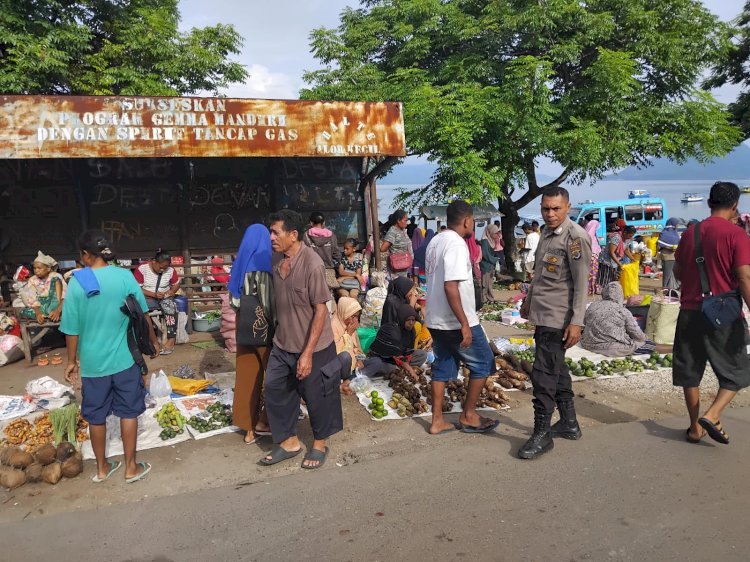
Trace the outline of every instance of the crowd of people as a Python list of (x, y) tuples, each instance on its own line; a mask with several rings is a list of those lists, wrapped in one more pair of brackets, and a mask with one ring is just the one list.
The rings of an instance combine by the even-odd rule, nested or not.
[[(237, 370), (233, 408), (235, 424), (245, 430), (248, 445), (269, 436), (275, 447), (259, 463), (269, 466), (298, 456), (304, 450), (296, 432), (302, 404), (306, 407), (314, 439), (302, 458), (302, 469), (317, 469), (327, 461), (329, 439), (344, 427), (340, 395), (352, 393), (349, 382), (354, 376), (388, 377), (399, 368), (416, 379), (415, 368), (424, 365), (431, 350), (432, 419), (428, 431), (435, 436), (454, 429), (472, 433), (492, 432), (500, 422), (481, 416), (475, 408), (486, 379), (496, 371), (494, 356), (476, 312), (483, 301), (493, 300), (492, 284), (505, 259), (499, 223), (489, 224), (477, 242), (472, 206), (456, 200), (447, 207), (447, 226), (438, 233), (423, 231), (400, 210), (393, 213), (380, 248), (387, 256), (384, 272), (373, 271), (368, 283), (368, 259), (360, 254), (358, 240), (346, 239), (342, 252), (322, 213), (313, 213), (307, 224), (296, 211), (282, 210), (270, 215), (269, 225), (253, 224), (247, 229), (225, 282), (237, 317)], [(597, 220), (579, 226), (569, 218), (569, 195), (563, 187), (547, 190), (540, 201), (544, 227), (527, 224), (523, 262), (530, 281), (520, 314), (535, 325), (536, 358), (532, 369), (534, 431), (518, 452), (519, 458), (536, 458), (553, 448), (553, 438), (580, 439), (570, 373), (564, 361), (565, 351), (577, 343), (597, 354), (620, 356), (654, 350), (627, 308), (622, 276), (625, 266), (651, 267), (654, 254), (658, 253), (666, 287), (681, 285), (681, 303), (674, 348), (674, 385), (683, 387), (690, 420), (686, 440), (697, 443), (706, 434), (720, 443), (730, 442), (719, 418), (738, 390), (750, 384), (747, 324), (738, 310), (750, 300), (750, 238), (737, 211), (739, 188), (721, 181), (711, 188), (709, 219), (691, 224), (680, 237), (678, 221), (671, 219), (659, 237), (645, 242), (621, 219), (612, 224), (603, 248), (596, 238)], [(25, 306), (20, 314), (37, 321), (59, 321), (68, 349), (67, 381), (83, 387), (82, 416), (90, 423), (92, 444), (98, 464), (94, 482), (104, 481), (121, 467), (105, 456), (106, 417), (110, 412), (120, 417), (125, 455), (125, 479), (136, 482), (150, 472), (151, 464), (136, 461), (137, 418), (145, 409), (144, 372), (129, 341), (130, 319), (120, 311), (127, 299), (139, 315), (159, 309), (167, 319), (167, 343), (162, 349), (152, 322), (145, 322), (139, 336), (151, 356), (171, 353), (174, 345), (175, 295), (181, 284), (168, 253), (161, 251), (133, 271), (113, 265), (114, 248), (100, 231), (87, 231), (79, 238), (79, 266), (66, 281), (55, 269), (55, 259), (40, 252), (21, 294)], [(444, 420), (442, 406), (446, 384), (458, 376), (460, 364), (469, 375), (467, 396), (457, 423)], [(707, 362), (712, 364), (721, 389), (710, 408), (701, 417), (699, 385)], [(357, 330), (365, 312), (373, 314), (376, 334), (365, 354)], [(589, 304), (592, 293), (601, 293), (601, 299)], [(560, 420), (550, 423), (556, 409)]]

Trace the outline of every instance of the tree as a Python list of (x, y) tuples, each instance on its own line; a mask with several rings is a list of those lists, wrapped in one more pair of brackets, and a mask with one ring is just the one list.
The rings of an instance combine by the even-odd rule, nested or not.
[[(702, 72), (727, 48), (726, 28), (696, 0), (407, 0), (362, 0), (360, 9), (344, 9), (338, 29), (315, 29), (311, 36), (311, 48), (325, 68), (304, 75), (309, 87), (301, 96), (312, 99), (403, 100), (409, 154), (425, 154), (439, 165), (431, 184), (415, 192), (402, 194), (400, 203), (413, 205), (458, 196), (477, 202), (496, 201), (507, 218), (502, 222), (506, 248), (514, 248), (513, 233), (521, 209), (553, 185), (601, 178), (606, 172), (634, 164), (645, 167), (651, 158), (665, 156), (680, 161), (693, 157), (705, 161), (728, 152), (739, 138), (722, 105), (695, 85)], [(551, 183), (539, 185), (535, 167), (542, 156), (559, 163), (562, 172)]]
[(714, 69), (712, 76), (703, 85), (708, 88), (714, 88), (723, 86), (728, 83), (743, 85), (743, 90), (735, 102), (729, 105), (729, 109), (734, 118), (734, 122), (742, 128), (745, 140), (750, 138), (750, 1), (747, 1), (741, 14), (736, 21), (737, 26), (734, 30), (733, 40), (726, 56)]
[(22, 94), (167, 95), (183, 95), (206, 91), (217, 93), (220, 88), (245, 79), (248, 74), (242, 65), (228, 58), (238, 53), (243, 40), (230, 24), (196, 29), (183, 33), (178, 31), (179, 15), (176, 0), (0, 0), (0, 92)]

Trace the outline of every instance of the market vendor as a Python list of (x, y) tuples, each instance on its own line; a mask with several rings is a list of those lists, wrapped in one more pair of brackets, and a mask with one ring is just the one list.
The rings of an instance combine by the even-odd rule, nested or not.
[(180, 287), (180, 280), (175, 270), (171, 265), (171, 255), (167, 252), (159, 249), (152, 260), (147, 263), (141, 265), (134, 271), (134, 275), (143, 292), (149, 306), (149, 310), (160, 310), (164, 316), (166, 325), (167, 343), (161, 351), (161, 355), (168, 355), (173, 352), (177, 333), (177, 309), (174, 297)]
[[(332, 328), (337, 354), (348, 352), (351, 356), (351, 365), (350, 374), (357, 368), (365, 367), (362, 359), (364, 355), (357, 332), (362, 308), (356, 299), (349, 297), (342, 297), (338, 300), (336, 311), (332, 319)], [(353, 392), (349, 385), (348, 377), (340, 385), (341, 394), (351, 395)]]
[(398, 321), (398, 311), (402, 305), (408, 305), (414, 308), (417, 300), (417, 293), (413, 281), (406, 277), (396, 277), (389, 282), (387, 297), (383, 306), (382, 317), (382, 324)]
[(632, 314), (624, 305), (625, 301), (622, 287), (619, 282), (611, 282), (603, 288), (601, 301), (590, 304), (585, 314), (584, 322), (585, 328), (580, 344), (586, 350), (610, 357), (622, 357), (634, 354), (648, 354), (655, 350), (654, 342), (647, 340), (645, 335), (641, 330)]
[(57, 262), (50, 256), (46, 255), (39, 251), (33, 263), (34, 273), (20, 291), (20, 297), (25, 306), (20, 313), (21, 317), (36, 321), (41, 324), (48, 319), (53, 322), (59, 322), (62, 314), (64, 298), (67, 286), (62, 277), (55, 269)]
[(409, 304), (404, 304), (399, 307), (398, 314), (398, 322), (391, 322), (382, 324), (369, 350), (370, 357), (364, 360), (360, 373), (371, 378), (377, 376), (387, 375), (401, 367), (415, 380), (417, 375), (412, 368), (420, 366), (426, 361), (427, 355), (425, 349), (415, 349), (416, 334), (414, 329), (418, 313)]

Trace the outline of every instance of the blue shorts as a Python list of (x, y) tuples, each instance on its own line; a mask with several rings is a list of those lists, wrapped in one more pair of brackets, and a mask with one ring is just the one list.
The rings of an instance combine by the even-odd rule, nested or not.
[(459, 348), (462, 338), (460, 330), (446, 330), (430, 329), (430, 334), (433, 339), (433, 350), (435, 357), (432, 367), (432, 381), (445, 382), (458, 378), (459, 363), (462, 361), (468, 369), (472, 379), (485, 378), (497, 370), (493, 353), (481, 325), (477, 325), (471, 328), (472, 336), (472, 344), (466, 349)]
[(105, 424), (108, 415), (113, 414), (124, 419), (132, 419), (136, 418), (145, 411), (145, 400), (146, 392), (140, 369), (136, 363), (131, 367), (113, 375), (98, 377), (82, 377), (82, 396), (81, 415), (89, 423), (95, 425)]

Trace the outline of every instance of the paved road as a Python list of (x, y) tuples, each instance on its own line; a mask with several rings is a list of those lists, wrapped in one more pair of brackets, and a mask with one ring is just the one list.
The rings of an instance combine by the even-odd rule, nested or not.
[(293, 475), (251, 485), (220, 488), (89, 511), (43, 517), (1, 525), (3, 559), (28, 561), (49, 559), (86, 561), (323, 560), (385, 561), (458, 560), (660, 561), (747, 560), (748, 468), (750, 464), (750, 408), (729, 410), (723, 422), (734, 438), (730, 447), (712, 444), (690, 445), (683, 440), (685, 420), (622, 423), (589, 430), (580, 442), (558, 442), (553, 452), (536, 461), (517, 461), (512, 455), (524, 439), (525, 427), (504, 425), (494, 436), (470, 436), (450, 443), (435, 436), (434, 447), (405, 455)]

